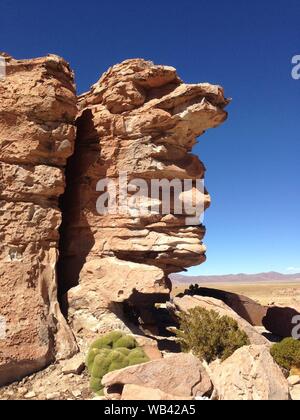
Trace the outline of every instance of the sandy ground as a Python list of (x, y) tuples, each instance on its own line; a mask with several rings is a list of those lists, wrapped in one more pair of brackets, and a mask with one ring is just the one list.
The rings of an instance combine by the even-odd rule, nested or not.
[[(205, 287), (217, 289), (245, 295), (263, 305), (293, 306), (300, 311), (300, 282), (295, 282), (293, 283), (275, 283), (253, 284), (227, 284), (223, 283), (201, 284), (201, 287)], [(176, 297), (177, 293), (181, 293), (189, 287), (185, 285), (178, 285), (174, 287), (173, 293)]]

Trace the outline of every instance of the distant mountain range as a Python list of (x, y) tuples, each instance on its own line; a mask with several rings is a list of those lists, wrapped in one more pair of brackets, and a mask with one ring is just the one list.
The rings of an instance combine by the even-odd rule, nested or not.
[(300, 283), (300, 274), (283, 274), (276, 272), (267, 272), (269, 273), (249, 274), (226, 275), (204, 276), (188, 276), (180, 274), (174, 274), (170, 276), (173, 284), (188, 284), (221, 283), (254, 283), (289, 282), (289, 281), (293, 282), (299, 280)]

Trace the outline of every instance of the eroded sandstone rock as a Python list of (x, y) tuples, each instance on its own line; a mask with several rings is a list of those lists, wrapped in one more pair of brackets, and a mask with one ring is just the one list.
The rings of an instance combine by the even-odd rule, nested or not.
[(143, 401), (157, 401), (161, 400), (161, 401), (184, 400), (192, 400), (192, 397), (182, 396), (175, 396), (171, 394), (164, 393), (164, 392), (157, 388), (156, 389), (152, 388), (135, 385), (125, 385), (122, 394), (121, 400), (134, 401), (142, 400)]
[[(64, 291), (79, 285), (69, 292), (69, 301), (71, 309), (81, 300), (88, 299), (91, 306), (108, 308), (111, 302), (131, 301), (140, 306), (166, 300), (171, 286), (167, 275), (204, 262), (206, 247), (201, 243), (205, 233), (205, 226), (190, 223), (186, 213), (177, 214), (172, 196), (169, 212), (161, 212), (162, 197), (151, 198), (147, 195), (140, 196), (138, 201), (129, 201), (125, 212), (114, 214), (99, 214), (95, 207), (100, 194), (97, 190), (99, 180), (107, 179), (117, 181), (120, 174), (126, 172), (129, 180), (139, 179), (149, 185), (151, 180), (178, 179), (181, 186), (184, 180), (204, 180), (205, 168), (199, 158), (190, 153), (198, 137), (210, 128), (216, 127), (225, 121), (227, 114), (224, 109), (228, 102), (221, 87), (207, 84), (186, 85), (180, 80), (174, 68), (155, 65), (151, 62), (138, 59), (126, 61), (109, 69), (93, 87), (90, 91), (79, 98), (78, 134), (75, 153), (68, 163), (67, 177), (72, 180), (64, 197), (63, 254), (58, 268)], [(209, 204), (211, 199), (205, 190), (199, 193), (192, 183), (191, 189), (180, 194), (180, 199), (194, 203), (201, 200), (205, 209)], [(141, 214), (136, 211), (142, 208), (147, 209), (156, 202), (160, 211)], [(121, 197), (118, 190), (117, 200)]]
[(51, 55), (47, 57), (33, 60), (16, 60), (6, 55), (7, 77), (0, 80), (0, 254), (0, 315), (6, 322), (5, 338), (0, 341), (0, 385), (19, 378), (42, 368), (51, 362), (57, 354), (61, 359), (74, 353), (77, 348), (72, 335), (60, 311), (57, 298), (56, 267), (58, 253), (59, 227), (61, 223), (61, 213), (58, 207), (58, 199), (65, 189), (64, 166), (68, 157), (73, 153), (75, 134), (74, 120), (77, 112), (73, 75), (67, 63), (59, 57)]
[(268, 349), (264, 346), (247, 346), (239, 349), (229, 358), (213, 369), (212, 380), (217, 391), (220, 400), (289, 400), (289, 388), (288, 383), (279, 367), (274, 361)]
[[(117, 315), (119, 305), (124, 302), (144, 307), (168, 299), (170, 289), (169, 274), (205, 261), (205, 247), (202, 242), (205, 231), (204, 225), (190, 223), (199, 213), (176, 214), (174, 192), (168, 212), (163, 212), (159, 209), (164, 199), (159, 195), (155, 198), (143, 195), (128, 205), (126, 212), (99, 214), (96, 209), (99, 193), (96, 188), (99, 180), (107, 179), (116, 181), (121, 172), (126, 172), (130, 182), (137, 178), (149, 185), (151, 180), (193, 180), (188, 190), (178, 194), (179, 198), (194, 204), (201, 200), (204, 209), (209, 206), (210, 198), (205, 189), (200, 194), (194, 183), (204, 179), (205, 167), (198, 158), (190, 153), (197, 137), (225, 121), (227, 114), (224, 109), (228, 103), (221, 87), (207, 84), (187, 85), (180, 80), (174, 68), (161, 66), (142, 60), (129, 60), (111, 68), (89, 92), (79, 98), (78, 135), (74, 146), (77, 105), (72, 73), (66, 61), (52, 55), (45, 58), (17, 61), (5, 55), (8, 76), (0, 81), (0, 167), (1, 180), (0, 201), (0, 315), (6, 322), (5, 340), (0, 340), (0, 384), (14, 380), (44, 367), (57, 357), (62, 359), (75, 353), (77, 348), (70, 330), (60, 311), (57, 296), (56, 268), (59, 273), (59, 296), (70, 290), (69, 297), (71, 318), (75, 332), (87, 328), (91, 334), (105, 332), (107, 322), (112, 329), (127, 329)], [(158, 211), (140, 214), (136, 211), (141, 208), (147, 209), (155, 203)], [(62, 256), (57, 267), (59, 248)]]
[[(116, 397), (114, 385), (127, 385), (134, 385), (158, 389), (164, 393), (183, 398), (190, 397), (203, 396), (211, 393), (212, 389), (212, 384), (210, 379), (200, 360), (191, 354), (180, 353), (180, 354), (173, 355), (160, 360), (152, 361), (144, 364), (133, 366), (110, 373), (103, 377), (102, 383), (105, 387), (105, 393), (109, 399), (112, 393)], [(122, 395), (122, 388), (120, 392)]]
[[(263, 319), (266, 315), (268, 308), (264, 306), (245, 296), (238, 294), (222, 290), (203, 287), (195, 287), (191, 289), (186, 293), (190, 296), (198, 296), (209, 297), (223, 301), (227, 305), (242, 318), (246, 320), (247, 322), (253, 326), (263, 326)], [(184, 296), (183, 294), (178, 297)]]

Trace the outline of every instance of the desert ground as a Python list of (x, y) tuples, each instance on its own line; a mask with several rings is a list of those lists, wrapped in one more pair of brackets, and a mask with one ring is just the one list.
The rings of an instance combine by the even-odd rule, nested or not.
[[(213, 283), (201, 283), (200, 286), (203, 287), (213, 288), (230, 292), (244, 295), (254, 300), (263, 305), (293, 306), (298, 310), (300, 310), (300, 284), (299, 281), (293, 282), (275, 283), (271, 282), (262, 284), (250, 283), (246, 284), (242, 283), (229, 284), (225, 283), (221, 284)], [(180, 293), (185, 292), (183, 291), (189, 287), (186, 285), (182, 285), (174, 285), (173, 294), (175, 296)]]

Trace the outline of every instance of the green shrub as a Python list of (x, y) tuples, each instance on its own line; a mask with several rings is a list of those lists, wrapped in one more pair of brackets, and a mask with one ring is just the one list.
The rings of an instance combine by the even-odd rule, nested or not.
[(190, 285), (189, 288), (184, 291), (184, 295), (188, 295), (193, 296), (199, 294), (200, 289), (201, 290), (198, 284), (194, 284), (196, 285)]
[(271, 354), (278, 365), (288, 370), (295, 369), (300, 369), (300, 341), (292, 338), (287, 338), (282, 341), (273, 345), (271, 349)]
[(128, 355), (129, 366), (130, 366), (142, 363), (149, 361), (148, 357), (145, 354), (143, 349), (141, 348), (138, 348), (131, 350), (129, 356)]
[(137, 344), (134, 338), (130, 336), (123, 336), (121, 337), (113, 343), (113, 348), (123, 348), (132, 349), (136, 348)]
[(180, 343), (183, 351), (187, 352), (191, 351), (202, 360), (204, 359), (209, 363), (217, 359), (221, 359), (223, 361), (229, 357), (239, 348), (250, 344), (249, 340), (245, 332), (240, 330), (236, 321), (231, 318), (226, 316), (222, 317), (216, 312), (212, 310), (210, 311), (200, 307), (196, 307), (186, 312), (179, 313), (180, 323), (180, 329), (175, 332)]
[(147, 362), (149, 361), (149, 359), (144, 352), (142, 348), (138, 347), (134, 337), (123, 334), (122, 332), (117, 331), (105, 335), (92, 343), (86, 360), (86, 364), (91, 377), (90, 386), (92, 391), (99, 395), (103, 394), (102, 378), (108, 373), (117, 370), (130, 366)]

